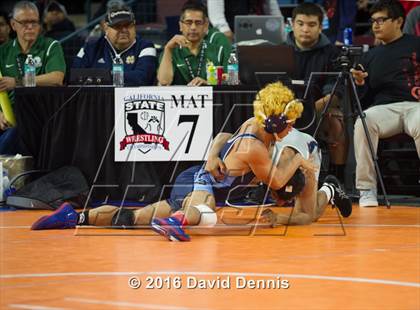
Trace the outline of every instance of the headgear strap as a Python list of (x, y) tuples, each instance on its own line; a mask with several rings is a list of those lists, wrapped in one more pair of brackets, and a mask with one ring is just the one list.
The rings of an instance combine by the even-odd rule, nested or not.
[(269, 115), (271, 116), (265, 118), (264, 128), (266, 132), (270, 133), (271, 134), (278, 133), (282, 132), (286, 128), (288, 124), (293, 122), (297, 119), (296, 118), (292, 119), (288, 119), (287, 115), (293, 103), (298, 102), (300, 101), (296, 99), (293, 100), (287, 103), (282, 113), (277, 115)]

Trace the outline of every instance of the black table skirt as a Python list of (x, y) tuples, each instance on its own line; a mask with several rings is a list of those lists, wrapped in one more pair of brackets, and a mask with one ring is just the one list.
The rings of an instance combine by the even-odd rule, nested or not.
[[(38, 87), (34, 88), (16, 88), (15, 110), (23, 154), (35, 157), (36, 167), (42, 169), (54, 169), (66, 165), (78, 166), (92, 186), (92, 197), (96, 199), (124, 199), (154, 201), (167, 196), (170, 188), (163, 192), (164, 185), (171, 185), (179, 172), (192, 165), (201, 164), (201, 162), (114, 162), (114, 87)], [(215, 135), (220, 131), (233, 133), (243, 121), (251, 117), (253, 112), (252, 105), (257, 90), (243, 87), (231, 87), (225, 86), (214, 90), (213, 126)]]

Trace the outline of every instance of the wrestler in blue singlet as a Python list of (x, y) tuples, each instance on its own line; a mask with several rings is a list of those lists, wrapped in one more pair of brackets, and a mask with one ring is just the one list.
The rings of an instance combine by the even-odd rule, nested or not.
[[(229, 176), (229, 173), (220, 181), (215, 180), (213, 176), (208, 172), (204, 170), (204, 166), (193, 166), (179, 174), (175, 181), (170, 197), (167, 201), (171, 207), (173, 211), (181, 209), (184, 198), (193, 191), (199, 190), (208, 192), (215, 197), (216, 203), (225, 203), (226, 198), (229, 197), (229, 199), (242, 198), (249, 190), (249, 186), (255, 177), (254, 173), (251, 171), (240, 176)], [(220, 158), (224, 161), (232, 149), (236, 141), (242, 138), (260, 140), (254, 134), (244, 133), (245, 134), (240, 134), (228, 140), (223, 147), (219, 155)]]

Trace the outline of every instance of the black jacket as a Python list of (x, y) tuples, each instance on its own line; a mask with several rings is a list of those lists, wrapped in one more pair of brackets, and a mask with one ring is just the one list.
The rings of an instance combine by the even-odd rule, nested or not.
[(59, 40), (74, 32), (75, 31), (75, 27), (73, 23), (73, 22), (66, 18), (62, 21), (58, 23), (52, 25), (52, 26), (51, 30), (47, 31), (44, 35), (58, 40)]
[[(295, 62), (296, 69), (293, 78), (295, 79), (308, 81), (312, 72), (335, 72), (337, 71), (333, 62), (339, 57), (339, 49), (333, 45), (324, 34), (320, 33), (320, 38), (316, 45), (309, 49), (301, 50), (296, 44), (293, 32), (289, 32), (286, 43), (294, 48)], [(313, 81), (313, 88), (315, 100), (330, 93), (336, 80), (336, 77), (330, 77), (324, 76), (322, 77), (316, 77)], [(341, 98), (341, 91), (338, 91), (337, 95)]]

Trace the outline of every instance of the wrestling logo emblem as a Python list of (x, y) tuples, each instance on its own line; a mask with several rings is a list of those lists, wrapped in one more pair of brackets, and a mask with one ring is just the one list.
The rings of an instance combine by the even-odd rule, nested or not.
[(126, 135), (120, 143), (120, 150), (124, 150), (128, 145), (137, 150), (145, 154), (152, 150), (165, 150), (169, 151), (169, 143), (164, 136), (165, 128), (165, 103), (162, 101), (148, 99), (148, 100), (131, 101), (125, 102), (125, 131)]

